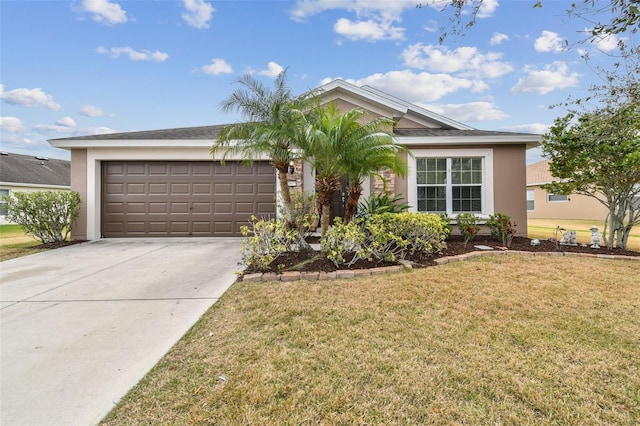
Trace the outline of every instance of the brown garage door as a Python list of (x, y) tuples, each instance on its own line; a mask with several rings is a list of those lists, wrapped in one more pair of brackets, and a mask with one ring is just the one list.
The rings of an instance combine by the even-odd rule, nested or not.
[(265, 162), (257, 162), (251, 167), (246, 167), (237, 162), (226, 162), (224, 167), (218, 162), (174, 162), (132, 161), (120, 162), (112, 161), (102, 163), (102, 237), (192, 236), (238, 236), (242, 225), (246, 225), (252, 215), (268, 217), (275, 217), (275, 175), (273, 167)]

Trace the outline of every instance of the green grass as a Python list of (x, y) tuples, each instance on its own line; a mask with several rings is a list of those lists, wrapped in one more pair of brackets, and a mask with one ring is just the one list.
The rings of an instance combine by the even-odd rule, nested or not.
[[(569, 230), (577, 230), (578, 241), (584, 243), (589, 243), (591, 238), (590, 226), (597, 225), (601, 234), (604, 229), (604, 221), (581, 220), (569, 219), (528, 219), (528, 238), (535, 238), (546, 239), (554, 236), (556, 226)], [(628, 250), (640, 251), (640, 226), (635, 226), (632, 230), (627, 245)], [(559, 238), (563, 235), (560, 231)]]
[(326, 282), (236, 283), (110, 414), (102, 424), (254, 425), (343, 424), (600, 424), (632, 425), (640, 423), (640, 283), (640, 262), (560, 257), (495, 256), (397, 274)]
[(0, 261), (1, 261), (24, 256), (42, 251), (42, 249), (33, 248), (41, 244), (41, 242), (30, 236), (26, 235), (23, 229), (20, 225), (0, 225)]

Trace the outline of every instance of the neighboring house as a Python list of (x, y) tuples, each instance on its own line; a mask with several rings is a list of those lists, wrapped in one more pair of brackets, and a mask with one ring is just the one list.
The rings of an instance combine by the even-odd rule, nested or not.
[(70, 173), (71, 163), (65, 160), (53, 159), (11, 153), (1, 152), (0, 157), (0, 224), (7, 224), (5, 202), (1, 200), (5, 196), (15, 192), (30, 192), (48, 190), (70, 190)]
[[(240, 165), (239, 158), (228, 159), (225, 167), (211, 158), (209, 150), (222, 126), (195, 127), (98, 135), (49, 140), (52, 146), (71, 150), (72, 188), (80, 193), (83, 200), (80, 218), (76, 225), (74, 238), (91, 240), (106, 237), (171, 236), (236, 236), (252, 215), (276, 216), (276, 172), (264, 158), (258, 158), (251, 168)], [(413, 155), (408, 157), (409, 174), (406, 179), (395, 177), (389, 190), (404, 196), (414, 211), (446, 212), (452, 217), (461, 212), (472, 212), (484, 218), (498, 212), (508, 214), (517, 222), (519, 235), (526, 235), (526, 171), (525, 151), (540, 144), (540, 136), (531, 134), (478, 130), (367, 86), (359, 87), (341, 80), (335, 80), (317, 89), (324, 103), (334, 102), (344, 111), (358, 107), (365, 109), (374, 117), (391, 117), (395, 122), (394, 133), (399, 143), (408, 147)], [(310, 192), (314, 187), (314, 173), (307, 164), (298, 164), (289, 185)], [(367, 182), (363, 197), (377, 189), (376, 181)]]
[(547, 184), (559, 180), (552, 176), (549, 170), (549, 160), (545, 160), (527, 166), (527, 187), (526, 191), (527, 205), (527, 215), (529, 219), (578, 219), (604, 221), (608, 213), (608, 209), (601, 203), (594, 198), (585, 195), (577, 194), (563, 195), (551, 193), (541, 188), (541, 185)]

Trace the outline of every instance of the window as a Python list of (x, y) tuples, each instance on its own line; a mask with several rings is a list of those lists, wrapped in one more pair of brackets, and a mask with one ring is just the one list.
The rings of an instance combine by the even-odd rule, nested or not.
[(4, 201), (4, 197), (9, 194), (9, 190), (7, 189), (0, 189), (0, 215), (4, 217), (7, 213), (6, 205), (6, 201)]
[(468, 212), (481, 214), (483, 210), (483, 157), (445, 157), (423, 158), (417, 157), (416, 161), (417, 211), (453, 214)]
[(550, 202), (565, 202), (569, 201), (569, 199), (568, 195), (555, 194), (547, 193), (547, 201)]
[(529, 211), (533, 211), (535, 206), (535, 191), (532, 189), (528, 189), (526, 192), (527, 210)]

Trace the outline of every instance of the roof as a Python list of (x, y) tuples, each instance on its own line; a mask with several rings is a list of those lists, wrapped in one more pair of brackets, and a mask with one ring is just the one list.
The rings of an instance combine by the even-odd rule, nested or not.
[(550, 160), (544, 160), (539, 162), (528, 165), (526, 169), (526, 182), (527, 186), (540, 185), (555, 181), (549, 170), (549, 164)]
[(226, 125), (209, 125), (211, 126), (188, 127), (167, 129), (140, 131), (103, 134), (53, 139), (51, 139), (57, 141), (72, 140), (212, 140), (216, 139), (220, 130)]
[(2, 152), (0, 156), (0, 181), (4, 184), (10, 183), (70, 187), (70, 161), (10, 153)]
[[(421, 118), (428, 122), (438, 124), (438, 128), (429, 127), (410, 129), (395, 129), (394, 133), (405, 145), (440, 144), (482, 144), (486, 143), (505, 144), (513, 143), (524, 144), (529, 148), (539, 145), (541, 136), (535, 134), (478, 130), (457, 121), (447, 118), (368, 86), (359, 87), (339, 79), (315, 89), (324, 96), (337, 96), (341, 93), (347, 93), (355, 98), (387, 108), (400, 117), (411, 111), (413, 114), (411, 119)], [(107, 147), (112, 148), (140, 147), (144, 148), (169, 147), (185, 148), (194, 147), (202, 148), (208, 146), (217, 138), (220, 131), (225, 125), (204, 126), (116, 133), (53, 139), (49, 140), (52, 146), (67, 149), (92, 147), (97, 148)]]

